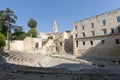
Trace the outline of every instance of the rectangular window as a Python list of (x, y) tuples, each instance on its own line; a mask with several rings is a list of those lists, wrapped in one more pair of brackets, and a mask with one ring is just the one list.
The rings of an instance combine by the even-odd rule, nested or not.
[(77, 34), (75, 34), (76, 39), (77, 38)]
[(103, 20), (102, 22), (103, 26), (106, 26), (106, 20)]
[(76, 47), (78, 47), (78, 41), (76, 41)]
[(77, 26), (75, 26), (75, 29), (77, 29)]
[(119, 34), (120, 32), (120, 27), (117, 27), (118, 31)]
[(90, 44), (93, 45), (93, 41), (90, 41)]
[(83, 46), (85, 46), (85, 41), (83, 41)]
[(105, 40), (101, 40), (101, 44), (104, 45), (105, 44)]
[(85, 28), (83, 24), (82, 26), (82, 30), (86, 29)]
[(60, 42), (60, 46), (62, 47), (62, 42)]
[(120, 44), (120, 39), (116, 39), (115, 42), (116, 40), (116, 44)]
[(102, 31), (104, 35), (107, 34), (107, 29), (102, 29)]
[(111, 28), (111, 33), (114, 33), (114, 28)]
[(91, 23), (91, 27), (94, 28), (94, 23)]
[(120, 22), (120, 16), (117, 17), (117, 22)]
[(95, 36), (95, 31), (91, 31), (92, 36)]
[(82, 31), (82, 36), (85, 37), (85, 33), (83, 32)]

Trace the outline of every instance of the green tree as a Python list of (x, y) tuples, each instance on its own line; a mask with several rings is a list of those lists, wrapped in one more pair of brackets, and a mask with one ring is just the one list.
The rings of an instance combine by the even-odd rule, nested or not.
[(4, 35), (1, 33), (0, 34), (0, 49), (4, 49), (2, 48), (6, 45), (6, 41), (4, 40), (6, 40)]
[(37, 37), (37, 32), (36, 28), (37, 24), (37, 21), (32, 18), (30, 18), (27, 24), (29, 28), (32, 28), (27, 32), (27, 36), (36, 37)]
[(19, 26), (17, 25), (13, 28), (14, 32), (23, 32), (23, 26)]
[(1, 33), (5, 34), (6, 36), (8, 31), (9, 33), (14, 26), (13, 24), (17, 23), (16, 22), (17, 17), (11, 9), (7, 8), (5, 9), (7, 10), (0, 10), (0, 23)]
[(7, 10), (0, 10), (0, 26), (2, 30), (0, 31), (7, 36), (7, 48), (9, 51), (10, 47), (10, 41), (9, 43), (11, 29), (15, 26), (12, 25), (15, 24), (17, 17), (11, 9), (7, 8), (5, 9)]
[(36, 28), (34, 28), (30, 29), (27, 33), (27, 36), (30, 36), (36, 38), (37, 36), (37, 32)]
[(37, 24), (36, 20), (35, 20), (32, 18), (30, 18), (27, 24), (28, 26), (28, 27), (32, 28), (36, 28)]
[(12, 40), (24, 40), (25, 36), (26, 38), (26, 33), (24, 32), (14, 32), (12, 35)]
[(12, 35), (12, 40), (23, 40), (26, 36), (26, 32), (23, 31), (23, 27), (21, 26), (16, 26), (14, 29), (14, 33)]

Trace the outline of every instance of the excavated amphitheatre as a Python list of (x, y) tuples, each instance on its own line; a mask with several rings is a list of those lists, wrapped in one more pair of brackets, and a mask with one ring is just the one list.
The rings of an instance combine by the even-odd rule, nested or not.
[[(81, 54), (85, 51), (81, 52), (80, 51), (81, 55), (77, 55), (65, 54), (64, 51), (66, 51), (71, 52), (75, 45), (71, 45), (72, 43), (74, 44), (72, 40), (71, 33), (69, 32), (65, 32), (64, 34), (58, 33), (60, 34), (53, 34), (53, 39), (46, 39), (48, 42), (48, 44), (42, 44), (41, 43), (39, 52), (38, 54), (36, 51), (30, 52), (24, 52), (25, 49), (27, 51), (33, 50), (35, 46), (36, 42), (40, 42), (38, 39), (27, 38), (27, 40), (28, 41), (24, 42), (19, 41), (19, 45), (18, 42), (15, 47), (15, 43), (13, 42), (14, 45), (12, 47), (13, 51), (10, 51), (0, 52), (0, 70), (2, 74), (0, 74), (0, 80), (120, 80), (119, 75), (120, 77), (120, 64), (119, 49), (120, 45), (118, 45), (118, 43), (120, 44), (120, 39), (119, 35), (116, 35), (115, 39), (115, 41), (117, 37), (117, 44), (115, 44), (114, 43), (115, 49), (115, 51), (113, 48), (109, 49), (107, 49), (113, 41), (109, 41), (112, 39), (110, 38), (107, 40), (111, 43), (106, 47), (106, 46), (102, 48), (101, 47), (100, 45), (92, 47), (99, 47), (99, 49), (94, 49), (93, 52), (92, 52), (88, 54)], [(54, 25), (55, 24), (53, 28), (53, 32), (58, 32), (57, 29), (57, 25), (55, 21)], [(77, 44), (76, 48), (76, 51), (79, 51), (78, 47), (79, 48), (81, 49), (83, 46), (81, 48), (77, 46), (82, 46)], [(54, 52), (52, 51), (57, 52), (55, 51), (60, 52), (61, 50), (61, 54), (57, 53), (52, 54)], [(43, 55), (39, 54), (40, 53), (48, 53)], [(19, 50), (23, 50), (23, 51), (15, 51), (16, 49)], [(77, 43), (79, 42), (77, 41), (73, 41)], [(117, 10), (120, 12), (120, 9)], [(19, 48), (17, 47), (16, 46), (19, 46)], [(89, 46), (88, 44), (87, 48)], [(114, 46), (112, 45), (111, 45), (112, 47)], [(27, 47), (26, 48), (26, 49), (23, 48)], [(92, 50), (91, 47), (90, 50)], [(108, 51), (109, 55), (107, 53)], [(51, 54), (47, 54), (49, 53), (51, 53)], [(112, 36), (114, 35), (109, 35)], [(101, 41), (101, 36), (100, 39)], [(42, 43), (42, 39), (41, 42)], [(66, 43), (65, 41), (66, 39)], [(31, 42), (31, 46), (30, 44)], [(54, 46), (53, 44), (54, 42)]]
[[(81, 59), (74, 55), (66, 54), (61, 54), (41, 55), (37, 53), (29, 53), (14, 51), (8, 51), (8, 53), (1, 53), (0, 58), (1, 56), (0, 65), (0, 69), (3, 74), (0, 74), (0, 80), (37, 80), (41, 80), (39, 79), (46, 80), (51, 80), (55, 79), (60, 80), (97, 80), (120, 80), (118, 79), (120, 72), (120, 63), (119, 58), (108, 58), (110, 59), (105, 58), (87, 57), (83, 59), (81, 57)], [(31, 77), (27, 77), (31, 75), (33, 77), (29, 78)], [(12, 74), (12, 78), (11, 76)]]

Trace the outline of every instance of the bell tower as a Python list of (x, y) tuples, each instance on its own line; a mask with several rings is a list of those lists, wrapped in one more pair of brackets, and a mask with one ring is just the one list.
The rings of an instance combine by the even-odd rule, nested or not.
[(58, 32), (57, 23), (58, 22), (54, 21), (53, 28), (53, 33), (57, 33)]

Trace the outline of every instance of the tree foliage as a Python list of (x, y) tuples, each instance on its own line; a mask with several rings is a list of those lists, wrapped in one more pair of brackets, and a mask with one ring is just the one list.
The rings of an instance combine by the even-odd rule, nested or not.
[(36, 28), (34, 28), (30, 29), (27, 33), (27, 36), (30, 36), (36, 38), (37, 36), (37, 32)]
[(25, 34), (27, 33), (23, 31), (23, 26), (18, 26), (14, 27), (13, 31), (14, 29), (14, 33), (12, 35), (12, 40), (23, 40), (27, 35)]
[(17, 25), (13, 28), (14, 32), (23, 32), (23, 26), (17, 26)]
[(6, 45), (6, 41), (4, 40), (6, 40), (4, 35), (1, 33), (0, 34), (0, 49), (4, 47)]
[(36, 28), (37, 24), (36, 20), (35, 20), (32, 18), (30, 18), (27, 25), (28, 25), (29, 28), (32, 28), (27, 32), (27, 36), (34, 37), (34, 38), (37, 37), (37, 32)]
[(28, 26), (28, 27), (32, 28), (36, 28), (37, 24), (36, 20), (35, 20), (32, 18), (30, 18), (27, 24)]
[(11, 32), (11, 29), (15, 26), (13, 24), (17, 23), (16, 22), (17, 17), (11, 9), (7, 8), (4, 10), (0, 10), (0, 32), (6, 35), (7, 34), (8, 26), (9, 28), (9, 32)]
[(12, 40), (24, 40), (25, 36), (26, 38), (26, 33), (24, 32), (14, 32), (12, 35)]

